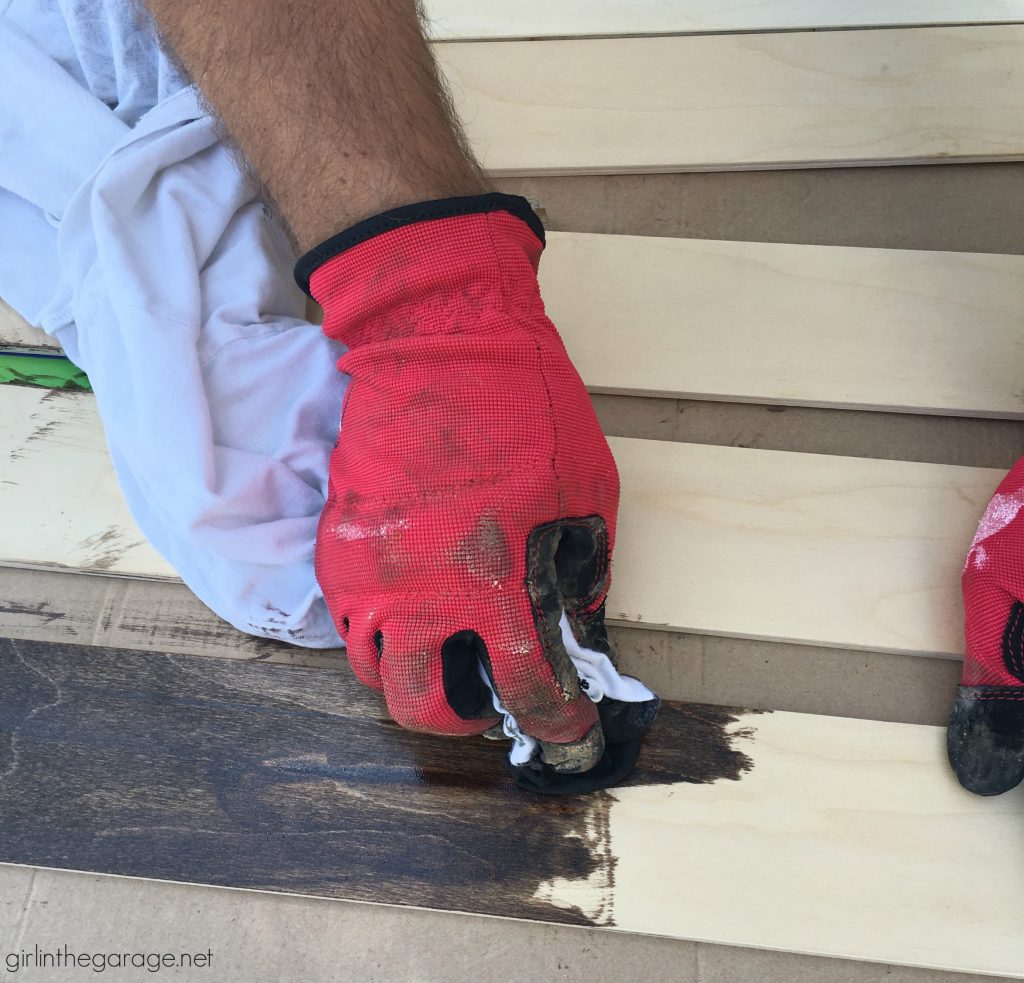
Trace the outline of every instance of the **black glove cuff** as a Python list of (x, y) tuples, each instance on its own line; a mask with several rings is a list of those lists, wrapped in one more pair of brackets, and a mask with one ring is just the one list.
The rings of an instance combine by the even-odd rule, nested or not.
[(299, 258), (294, 269), (295, 280), (300, 288), (310, 297), (309, 278), (324, 263), (343, 252), (380, 234), (414, 223), (472, 214), (505, 211), (524, 221), (543, 244), (546, 240), (543, 225), (527, 200), (521, 196), (495, 193), (447, 198), (397, 207), (360, 222), (320, 243)]

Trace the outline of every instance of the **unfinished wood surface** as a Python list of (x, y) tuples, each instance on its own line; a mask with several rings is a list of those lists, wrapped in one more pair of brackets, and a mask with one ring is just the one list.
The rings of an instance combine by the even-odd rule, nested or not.
[(96, 573), (116, 573), (159, 578), (177, 578), (176, 572), (148, 543), (125, 506), (110, 460), (93, 396), (78, 400), (77, 394), (18, 386), (0, 386), (0, 558), (0, 562), (17, 565), (66, 567)]
[(1024, 158), (1024, 26), (998, 26), (614, 39), (442, 43), (436, 50), (469, 136), (484, 165), (495, 174), (538, 174), (805, 166), (946, 160), (1003, 160)]
[(0, 692), (0, 814), (4, 816), (0, 861), (601, 926), (625, 931), (962, 971), (1024, 976), (1024, 939), (1017, 914), (1024, 902), (1021, 790), (992, 801), (972, 797), (957, 786), (944, 760), (942, 729), (684, 704), (666, 704), (627, 786), (580, 799), (550, 800), (521, 793), (504, 774), (502, 746), (412, 734), (387, 723), (378, 698), (344, 673), (106, 650), (2, 640), (0, 669), (7, 684)]
[(987, 23), (1024, 21), (1024, 3), (1019, 0), (816, 0), (594, 0), (490, 0), (485, 5), (476, 0), (429, 0), (424, 4), (431, 37), (452, 40), (765, 31), (918, 25)]
[(594, 391), (953, 414), (963, 416), (1024, 417), (1024, 333), (1024, 256), (563, 233), (552, 233), (540, 270), (545, 302), (585, 383)]
[[(553, 232), (540, 270), (547, 307), (588, 387), (594, 392), (647, 394), (749, 402), (794, 404), (1024, 419), (1024, 388), (1019, 381), (1024, 359), (1024, 256), (741, 242)], [(0, 344), (39, 343), (31, 327), (0, 312)]]
[(998, 470), (615, 438), (611, 443), (624, 482), (616, 551), (615, 579), (607, 610), (613, 620), (705, 633), (880, 650), (956, 656), (963, 651), (959, 572), (977, 522), (1004, 472)]
[[(1004, 472), (989, 469), (615, 438), (610, 441), (623, 479), (614, 581), (607, 614), (615, 622), (711, 634), (868, 649), (955, 656), (963, 650), (958, 577), (974, 528)], [(128, 515), (110, 467), (92, 397), (0, 386), (0, 458), (7, 460), (0, 484), (0, 563), (10, 566), (56, 567), (157, 578), (175, 576), (174, 571), (146, 542)]]
[(0, 347), (26, 347), (59, 348), (57, 341), (40, 329), (30, 324), (0, 298)]

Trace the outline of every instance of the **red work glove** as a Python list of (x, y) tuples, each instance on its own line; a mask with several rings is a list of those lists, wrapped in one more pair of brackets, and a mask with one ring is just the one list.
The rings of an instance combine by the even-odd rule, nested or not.
[(963, 787), (982, 795), (998, 794), (1017, 786), (1024, 777), (1024, 582), (1024, 458), (1016, 464), (998, 488), (981, 521), (966, 561), (962, 579), (965, 614), (965, 655), (962, 681), (948, 727), (949, 759)]
[(536, 275), (544, 231), (524, 198), (493, 194), (437, 201), (397, 209), (362, 223), (316, 247), (299, 261), (295, 276), (324, 309), (324, 332), (350, 347), (338, 367), (351, 376), (339, 438), (331, 460), (329, 495), (318, 529), (315, 570), (354, 670), (363, 683), (383, 691), (393, 719), (410, 729), (450, 735), (480, 734), (496, 723), (490, 695), (478, 671), (482, 661), (501, 699), (525, 732), (541, 740), (543, 759), (560, 772), (583, 772), (600, 761), (604, 746), (597, 710), (585, 694), (561, 640), (558, 621), (565, 606), (578, 641), (608, 652), (603, 620), (619, 492), (616, 467), (583, 385), (542, 305)]

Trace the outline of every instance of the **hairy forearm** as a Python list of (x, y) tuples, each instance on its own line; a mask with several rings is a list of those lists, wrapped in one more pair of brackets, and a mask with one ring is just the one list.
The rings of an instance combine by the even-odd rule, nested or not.
[(165, 43), (194, 80), (290, 229), (298, 249), (304, 250), (353, 223), (391, 207), (434, 198), (480, 193), (487, 186), (452, 117), (428, 44), (424, 41), (414, 0), (273, 0), (146, 0)]

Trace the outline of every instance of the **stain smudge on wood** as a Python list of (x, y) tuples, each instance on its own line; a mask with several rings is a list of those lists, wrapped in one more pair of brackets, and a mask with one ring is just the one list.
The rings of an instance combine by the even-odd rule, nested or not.
[[(21, 604), (11, 601), (0, 601), (0, 616), (7, 615), (27, 617), (48, 625), (67, 617), (66, 613), (56, 610), (47, 602), (43, 601), (32, 604)], [(0, 620), (0, 631), (4, 624)]]
[[(0, 816), (0, 861), (501, 915), (580, 924), (613, 924), (614, 846), (608, 836), (615, 791), (569, 798), (544, 797), (520, 791), (505, 771), (505, 744), (413, 734), (381, 719), (382, 703), (349, 674), (71, 645), (1, 639), (0, 646)], [(628, 785), (737, 780), (752, 764), (733, 746), (729, 730), (744, 711), (666, 703)], [(557, 907), (538, 894), (543, 884), (562, 879), (603, 885), (587, 909)]]

